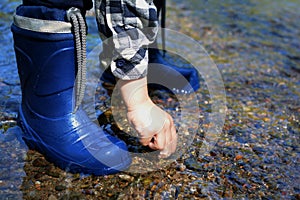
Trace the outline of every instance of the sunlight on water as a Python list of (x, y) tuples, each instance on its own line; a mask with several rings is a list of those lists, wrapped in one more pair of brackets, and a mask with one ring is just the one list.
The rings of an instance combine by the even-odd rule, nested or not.
[[(186, 1), (176, 0), (169, 0), (168, 4), (170, 20), (167, 20), (171, 27), (196, 39), (206, 48), (212, 59), (216, 62), (223, 77), (227, 93), (228, 107), (228, 118), (223, 130), (223, 135), (215, 150), (201, 160), (196, 155), (198, 147), (202, 145), (201, 132), (195, 139), (190, 151), (190, 157), (181, 163), (189, 170), (177, 175), (191, 177), (195, 177), (183, 190), (190, 197), (200, 190), (202, 197), (216, 198), (248, 198), (252, 195), (257, 198), (268, 197), (282, 198), (295, 199), (300, 198), (299, 177), (299, 166), (300, 156), (299, 137), (300, 129), (299, 125), (300, 71), (300, 1), (296, 0), (283, 1), (279, 0), (247, 0), (243, 1), (233, 0), (190, 0)], [(16, 117), (21, 98), (21, 94), (14, 55), (12, 38), (10, 27), (14, 11), (21, 1), (11, 0), (2, 0), (0, 7), (0, 123), (0, 199), (21, 199), (25, 192), (20, 190), (22, 183), (26, 191), (34, 188), (33, 177), (25, 176), (28, 171), (32, 173), (30, 163), (26, 162), (28, 154), (28, 149), (21, 138), (21, 130), (16, 125)], [(90, 26), (87, 47), (89, 51), (99, 43), (99, 39), (94, 19), (90, 16), (87, 21)], [(203, 112), (209, 112), (209, 102), (205, 101), (200, 106)], [(148, 183), (153, 177), (148, 177), (135, 184)], [(34, 196), (28, 196), (33, 199), (37, 189), (26, 193)], [(87, 183), (80, 183), (78, 187), (83, 188)], [(184, 48), (188, 48), (184, 41), (180, 41)], [(29, 165), (25, 174), (24, 163)], [(80, 182), (79, 178), (74, 178), (74, 182)], [(203, 99), (207, 94), (201, 94)], [(181, 184), (187, 184), (184, 180)]]

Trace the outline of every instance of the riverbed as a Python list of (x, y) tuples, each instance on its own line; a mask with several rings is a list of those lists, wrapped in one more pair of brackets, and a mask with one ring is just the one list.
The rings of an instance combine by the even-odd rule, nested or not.
[[(16, 118), (21, 99), (21, 93), (14, 53), (10, 26), (15, 8), (20, 1), (4, 0), (0, 7), (0, 46), (0, 72), (0, 199), (163, 199), (300, 199), (300, 85), (300, 25), (298, 21), (300, 17), (300, 2), (292, 0), (285, 1), (253, 0), (242, 1), (232, 0), (222, 1), (190, 0), (186, 1), (170, 0), (167, 5), (167, 27), (196, 41), (210, 57), (221, 75), (226, 96), (226, 118), (216, 142), (211, 149), (203, 154), (201, 150), (206, 141), (206, 131), (211, 125), (207, 117), (212, 111), (212, 103), (209, 88), (202, 73), (201, 88), (195, 93), (198, 100), (200, 116), (199, 124), (191, 123), (189, 118), (176, 123), (182, 126), (187, 125), (188, 132), (180, 133), (183, 137), (194, 136), (191, 143), (182, 155), (162, 169), (145, 173), (135, 173), (131, 170), (114, 175), (101, 177), (67, 173), (57, 168), (47, 161), (39, 153), (29, 150), (21, 138), (21, 131), (16, 124)], [(109, 89), (99, 85), (96, 95), (98, 119), (107, 131), (123, 133), (131, 129), (125, 125), (119, 128), (111, 116), (111, 111)], [(158, 104), (174, 117), (179, 114), (178, 99), (172, 94), (168, 94), (164, 91), (152, 91), (151, 96), (154, 102)], [(87, 48), (89, 53), (100, 42), (92, 11), (87, 18), (89, 29)], [(131, 151), (146, 151), (132, 138), (124, 137), (128, 142)], [(167, 54), (168, 61), (186, 66), (185, 60)], [(132, 167), (141, 170), (138, 165), (141, 160), (137, 159)], [(181, 46), (188, 49), (190, 44), (182, 41)], [(171, 49), (174, 44), (167, 42)], [(191, 56), (196, 52), (191, 51)]]

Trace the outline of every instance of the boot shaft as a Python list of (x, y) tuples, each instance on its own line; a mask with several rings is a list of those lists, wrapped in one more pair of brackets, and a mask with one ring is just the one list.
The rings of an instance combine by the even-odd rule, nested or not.
[[(53, 33), (37, 32), (18, 27), (15, 22), (11, 28), (13, 33), (14, 45), (18, 69), (21, 84), (22, 94), (22, 106), (26, 106), (34, 112), (46, 117), (59, 117), (71, 113), (74, 107), (73, 105), (74, 99), (73, 91), (76, 74), (75, 54), (74, 45), (74, 38), (72, 33)], [(23, 11), (16, 14), (26, 15), (23, 9), (19, 9)]]

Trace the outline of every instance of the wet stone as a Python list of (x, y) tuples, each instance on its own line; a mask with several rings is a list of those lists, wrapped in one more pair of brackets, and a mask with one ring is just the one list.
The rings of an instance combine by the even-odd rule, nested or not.
[(66, 190), (66, 186), (62, 185), (59, 185), (55, 186), (55, 188), (56, 191), (61, 191)]
[(300, 200), (300, 193), (296, 194), (295, 193), (294, 197), (296, 200)]
[(59, 199), (60, 200), (82, 200), (86, 199), (82, 194), (77, 192), (71, 191), (70, 193), (62, 195)]
[(135, 178), (129, 175), (123, 174), (125, 175), (121, 174), (117, 176), (119, 177), (119, 178), (126, 181), (133, 181), (134, 179)]
[(266, 152), (266, 151), (263, 147), (259, 147), (255, 146), (251, 148), (253, 149), (252, 150), (257, 154), (262, 154)]
[(37, 159), (33, 160), (32, 165), (35, 167), (45, 167), (49, 166), (49, 162), (42, 158), (35, 158)]
[(82, 192), (82, 194), (89, 195), (95, 195), (95, 190), (91, 189), (83, 189)]
[(34, 177), (35, 179), (39, 179), (45, 175), (42, 173), (37, 173)]
[(47, 175), (55, 178), (59, 178), (60, 177), (60, 173), (59, 172), (51, 171), (53, 170), (48, 171), (50, 170), (46, 171), (46, 173)]
[(184, 163), (184, 164), (186, 167), (187, 168), (191, 170), (199, 171), (203, 171), (204, 168), (202, 163), (198, 162), (196, 159), (192, 158), (189, 158), (185, 160)]
[(50, 195), (48, 198), (48, 200), (57, 200), (57, 199), (54, 195)]
[[(103, 176), (83, 176), (70, 174), (51, 165), (48, 167), (38, 154), (23, 147), (20, 142), (12, 137), (6, 131), (15, 126), (17, 111), (19, 105), (21, 94), (10, 29), (13, 13), (20, 1), (4, 0), (0, 6), (0, 41), (2, 45), (0, 63), (0, 181), (0, 199), (108, 199), (276, 199), (300, 199), (299, 182), (299, 125), (300, 108), (299, 103), (300, 76), (299, 71), (299, 34), (300, 26), (298, 22), (300, 5), (299, 1), (261, 1), (241, 2), (236, 0), (205, 3), (205, 1), (186, 1), (174, 0), (168, 12), (168, 24), (170, 28), (198, 40), (205, 48), (221, 74), (225, 88), (227, 111), (225, 124), (219, 137), (218, 142), (208, 154), (201, 155), (203, 144), (211, 139), (206, 137), (206, 129), (210, 127), (209, 123), (212, 110), (210, 86), (201, 73), (200, 88), (196, 93), (201, 114), (199, 125), (201, 131), (196, 130), (196, 134), (192, 144), (177, 162), (184, 164), (178, 167), (177, 165), (140, 175), (124, 172), (115, 175)], [(164, 91), (149, 91), (154, 102), (165, 108), (173, 116), (179, 117), (183, 114), (176, 95), (169, 95)], [(98, 116), (110, 108), (110, 93), (102, 85), (96, 95), (96, 112)], [(193, 61), (200, 61), (198, 51), (189, 51), (187, 58), (167, 54), (166, 58), (180, 67), (191, 67), (187, 61), (190, 55)], [(90, 32), (87, 38), (87, 48), (90, 52), (95, 46), (100, 44), (96, 27), (89, 27)], [(109, 133), (118, 134), (120, 130), (113, 123), (112, 113), (99, 117), (101, 123), (108, 126)], [(167, 46), (175, 50), (178, 45), (181, 50), (188, 49), (196, 44), (194, 39), (192, 45), (181, 40), (179, 46), (176, 38), (167, 37)], [(148, 150), (140, 147), (137, 140), (123, 138), (133, 152), (142, 152)], [(88, 16), (88, 26), (95, 26), (95, 16)], [(174, 123), (179, 126), (191, 125), (189, 119)], [(59, 191), (54, 188), (65, 184), (69, 187)], [(21, 154), (27, 154), (27, 160), (18, 159)], [(193, 132), (189, 131), (178, 134), (187, 135)], [(21, 196), (14, 196), (15, 192), (19, 192)], [(125, 133), (126, 128), (122, 127)]]
[(181, 163), (177, 166), (177, 169), (182, 172), (185, 171), (186, 167), (187, 169), (186, 165), (185, 165)]

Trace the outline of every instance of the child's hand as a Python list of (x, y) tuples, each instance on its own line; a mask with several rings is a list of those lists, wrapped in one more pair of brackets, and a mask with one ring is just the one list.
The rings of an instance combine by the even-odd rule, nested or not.
[(157, 106), (149, 99), (149, 100), (141, 104), (131, 107), (127, 114), (127, 118), (129, 122), (132, 126), (138, 133), (140, 137), (140, 143), (145, 146), (148, 146), (153, 149), (157, 150), (161, 150), (160, 157), (165, 158), (169, 156), (175, 152), (177, 143), (177, 138), (175, 126), (174, 126), (172, 117), (167, 113)]
[(160, 156), (165, 158), (169, 156), (175, 152), (177, 143), (177, 138), (175, 126), (174, 126), (172, 117), (167, 113), (157, 106), (152, 102), (148, 95), (147, 85), (147, 81), (146, 77), (141, 79), (127, 81), (123, 80), (119, 80), (117, 84), (119, 88), (123, 99), (127, 108), (127, 117), (129, 122), (138, 133), (140, 137), (140, 141), (142, 145), (147, 146), (153, 149), (157, 150), (161, 150)]

